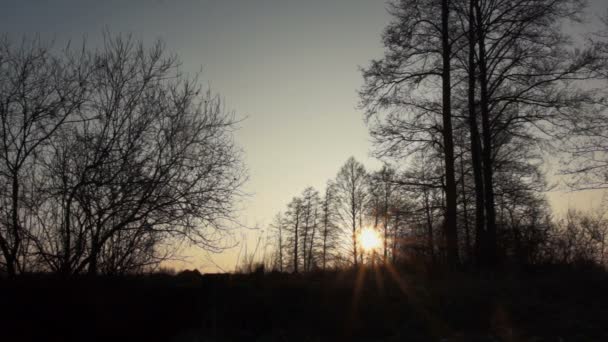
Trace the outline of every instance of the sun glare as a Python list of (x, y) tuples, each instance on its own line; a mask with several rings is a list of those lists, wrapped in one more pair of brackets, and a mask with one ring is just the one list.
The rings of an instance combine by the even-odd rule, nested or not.
[(359, 237), (362, 248), (366, 251), (371, 251), (377, 249), (381, 245), (381, 241), (377, 231), (371, 228), (364, 228), (361, 232)]

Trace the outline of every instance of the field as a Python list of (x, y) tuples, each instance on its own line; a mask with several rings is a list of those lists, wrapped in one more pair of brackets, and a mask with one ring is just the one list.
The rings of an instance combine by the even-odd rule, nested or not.
[(608, 341), (608, 303), (605, 292), (608, 287), (608, 276), (602, 271), (594, 269), (577, 270), (552, 267), (490, 275), (438, 272), (431, 274), (405, 267), (392, 267), (299, 275), (277, 273), (238, 275), (200, 275), (195, 272), (186, 272), (174, 276), (161, 274), (144, 276), (79, 278), (64, 279), (43, 275), (27, 275), (11, 280), (5, 279), (0, 282), (2, 319), (0, 324), (5, 341), (105, 341), (118, 340), (141, 341), (330, 341), (343, 340), (366, 341)]

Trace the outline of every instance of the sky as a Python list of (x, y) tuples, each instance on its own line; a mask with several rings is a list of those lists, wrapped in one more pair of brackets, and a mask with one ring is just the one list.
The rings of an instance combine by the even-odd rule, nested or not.
[[(0, 31), (14, 38), (37, 35), (61, 44), (69, 40), (76, 42), (86, 39), (88, 46), (99, 44), (104, 30), (114, 34), (127, 33), (150, 44), (156, 39), (162, 39), (170, 52), (176, 53), (181, 58), (184, 72), (195, 73), (202, 70), (200, 80), (224, 98), (227, 107), (243, 120), (234, 138), (242, 148), (250, 179), (243, 190), (249, 195), (238, 205), (242, 209), (236, 214), (244, 226), (257, 229), (242, 229), (235, 231), (236, 237), (245, 236), (250, 249), (274, 215), (308, 185), (322, 190), (327, 180), (334, 177), (341, 165), (352, 155), (370, 168), (376, 168), (381, 164), (370, 156), (372, 147), (358, 102), (357, 89), (363, 84), (359, 67), (366, 66), (370, 60), (382, 56), (381, 32), (390, 19), (382, 0), (98, 0), (0, 0)], [(233, 270), (243, 249), (237, 246), (217, 256), (191, 249), (184, 251), (185, 263), (175, 263), (176, 267), (198, 268), (203, 271)], [(602, 196), (600, 192), (570, 194), (562, 191), (553, 191), (548, 198), (558, 211), (574, 206), (598, 206)], [(604, 0), (592, 0), (589, 13), (604, 13), (608, 6)]]

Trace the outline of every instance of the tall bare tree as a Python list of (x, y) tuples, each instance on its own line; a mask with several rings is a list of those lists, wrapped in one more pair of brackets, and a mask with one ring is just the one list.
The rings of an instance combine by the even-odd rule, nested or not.
[(577, 20), (585, 5), (579, 0), (524, 1), (513, 3), (509, 1), (491, 1), (475, 0), (473, 4), (475, 11), (476, 64), (479, 72), (479, 109), (481, 116), (481, 130), (486, 228), (487, 261), (491, 264), (497, 263), (497, 235), (495, 201), (494, 163), (503, 145), (513, 136), (527, 136), (532, 142), (544, 136), (553, 128), (563, 126), (563, 113), (570, 117), (577, 114), (585, 105), (596, 101), (592, 93), (576, 87), (576, 81), (584, 81), (594, 77), (592, 70), (598, 57), (594, 48), (580, 50), (572, 45), (569, 37), (562, 32), (559, 25), (565, 20)]
[(357, 235), (361, 228), (364, 207), (367, 196), (367, 172), (362, 164), (351, 157), (346, 162), (339, 171), (335, 181), (337, 194), (339, 203), (339, 215), (343, 224), (347, 227), (351, 234), (352, 251), (353, 263), (356, 267), (359, 263), (358, 255), (360, 251), (357, 245), (358, 235)]
[[(453, 47), (458, 31), (451, 29), (451, 6), (449, 0), (429, 1), (398, 0), (391, 3), (389, 11), (395, 20), (384, 31), (383, 39), (386, 50), (382, 60), (372, 62), (371, 66), (364, 71), (365, 84), (361, 92), (362, 103), (367, 111), (367, 119), (380, 115), (378, 110), (393, 110), (386, 117), (372, 128), (372, 133), (380, 150), (384, 150), (392, 154), (407, 156), (430, 147), (440, 152), (444, 163), (446, 206), (444, 228), (449, 263), (454, 265), (458, 263), (457, 216), (457, 190), (455, 176), (451, 94), (452, 90), (451, 61), (453, 57)], [(441, 81), (441, 87), (436, 86), (436, 81)]]

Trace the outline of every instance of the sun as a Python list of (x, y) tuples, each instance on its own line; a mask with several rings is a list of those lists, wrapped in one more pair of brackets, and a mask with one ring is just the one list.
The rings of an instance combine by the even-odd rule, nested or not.
[(381, 241), (377, 231), (371, 228), (364, 228), (360, 233), (359, 238), (362, 248), (366, 251), (372, 251), (376, 249), (381, 246)]

